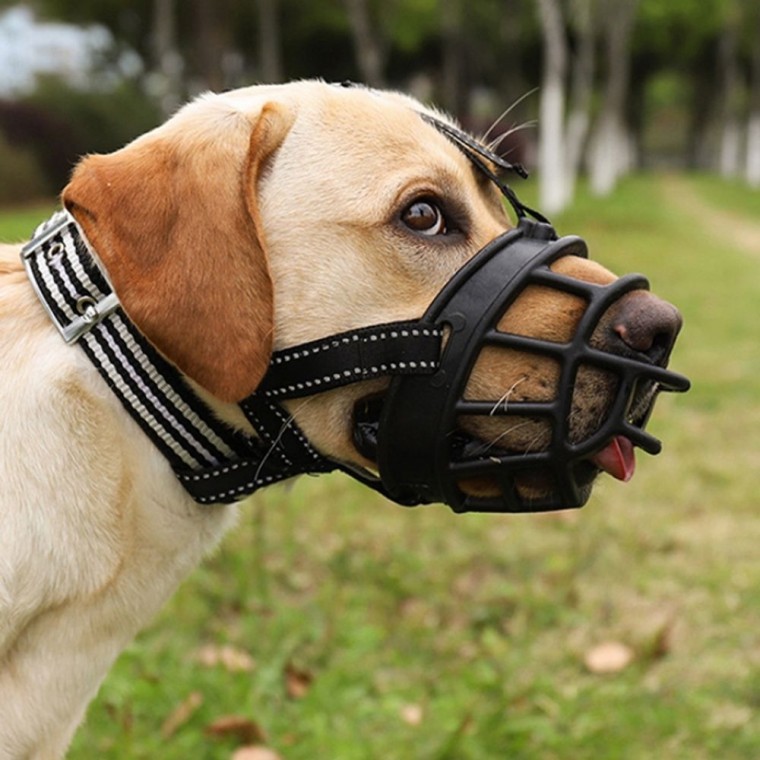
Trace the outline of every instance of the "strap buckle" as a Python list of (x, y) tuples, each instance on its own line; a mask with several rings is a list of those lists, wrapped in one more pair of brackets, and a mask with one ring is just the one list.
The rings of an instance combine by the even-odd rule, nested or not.
[(76, 301), (76, 308), (80, 312), (77, 317), (66, 325), (61, 325), (57, 320), (53, 319), (65, 342), (70, 345), (76, 342), (95, 325), (115, 311), (121, 305), (116, 295), (112, 293), (107, 295), (101, 300), (97, 302), (92, 296), (83, 296)]
[[(56, 308), (55, 297), (51, 290), (49, 283), (52, 277), (51, 270), (59, 265), (67, 253), (66, 247), (62, 241), (54, 239), (70, 225), (76, 225), (76, 222), (69, 212), (64, 210), (55, 215), (40, 231), (41, 232), (22, 248), (21, 256), (27, 275), (45, 311), (67, 344), (74, 344), (95, 325), (119, 308), (120, 304), (119, 299), (113, 291), (105, 294), (93, 295), (94, 288), (79, 296), (67, 294), (68, 309)], [(43, 273), (43, 269), (47, 270), (47, 278)]]

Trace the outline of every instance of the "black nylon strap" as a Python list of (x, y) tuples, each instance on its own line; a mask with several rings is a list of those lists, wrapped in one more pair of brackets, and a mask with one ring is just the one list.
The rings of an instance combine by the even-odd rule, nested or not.
[(343, 333), (276, 352), (273, 356), (270, 368), (257, 392), (273, 399), (298, 398), (356, 382), (382, 376), (410, 374), (433, 374), (436, 370), (440, 359), (442, 330), (429, 322), (408, 321), (373, 326)]
[(268, 457), (275, 456), (274, 464), (289, 468), (291, 472), (305, 472), (324, 471), (322, 464), (323, 457), (312, 447), (292, 416), (280, 405), (267, 399), (259, 393), (255, 393), (243, 401), (240, 406), (271, 452)]
[(292, 417), (280, 405), (254, 393), (239, 405), (259, 433), (258, 450), (252, 457), (213, 468), (206, 468), (200, 472), (175, 470), (176, 475), (186, 490), (200, 503), (232, 503), (262, 487), (305, 473), (320, 473), (329, 472), (339, 467), (337, 463), (319, 454), (310, 444)]

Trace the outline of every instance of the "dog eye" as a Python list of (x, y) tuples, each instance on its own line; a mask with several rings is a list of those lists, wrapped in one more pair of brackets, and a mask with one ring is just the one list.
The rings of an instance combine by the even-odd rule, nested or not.
[(402, 222), (411, 230), (417, 233), (428, 236), (444, 235), (449, 231), (446, 217), (440, 208), (434, 201), (422, 199), (418, 200), (407, 206), (401, 215)]

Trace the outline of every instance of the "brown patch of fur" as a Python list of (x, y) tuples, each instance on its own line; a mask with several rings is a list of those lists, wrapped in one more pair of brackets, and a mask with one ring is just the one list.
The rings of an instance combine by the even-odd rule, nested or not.
[(291, 123), (284, 109), (269, 108), (249, 117), (232, 111), (191, 140), (181, 133), (198, 127), (179, 118), (171, 131), (156, 131), (111, 155), (87, 157), (79, 166), (63, 194), (64, 203), (75, 216), (106, 267), (127, 312), (149, 339), (188, 375), (223, 401), (238, 401), (253, 391), (268, 367), (272, 343), (273, 291), (253, 193), (262, 166), (286, 135)]

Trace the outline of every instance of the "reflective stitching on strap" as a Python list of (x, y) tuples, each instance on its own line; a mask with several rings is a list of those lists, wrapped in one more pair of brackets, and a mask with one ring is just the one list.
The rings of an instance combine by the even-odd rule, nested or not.
[(413, 337), (428, 337), (441, 335), (439, 330), (423, 328), (416, 328), (408, 330), (393, 330), (376, 334), (354, 334), (340, 337), (331, 342), (304, 348), (300, 347), (296, 350), (290, 349), (285, 349), (273, 355), (271, 364), (276, 365), (286, 363), (292, 360), (304, 358), (317, 353), (337, 349), (339, 344), (346, 345), (362, 341), (373, 341)]
[(339, 373), (334, 373), (310, 380), (296, 383), (276, 388), (264, 390), (264, 394), (269, 397), (280, 397), (292, 393), (309, 389), (333, 382), (339, 382), (353, 375), (361, 376), (361, 379), (372, 379), (389, 372), (404, 371), (418, 369), (431, 369), (436, 367), (436, 363), (423, 361), (411, 362), (391, 362), (367, 368), (356, 368)]

